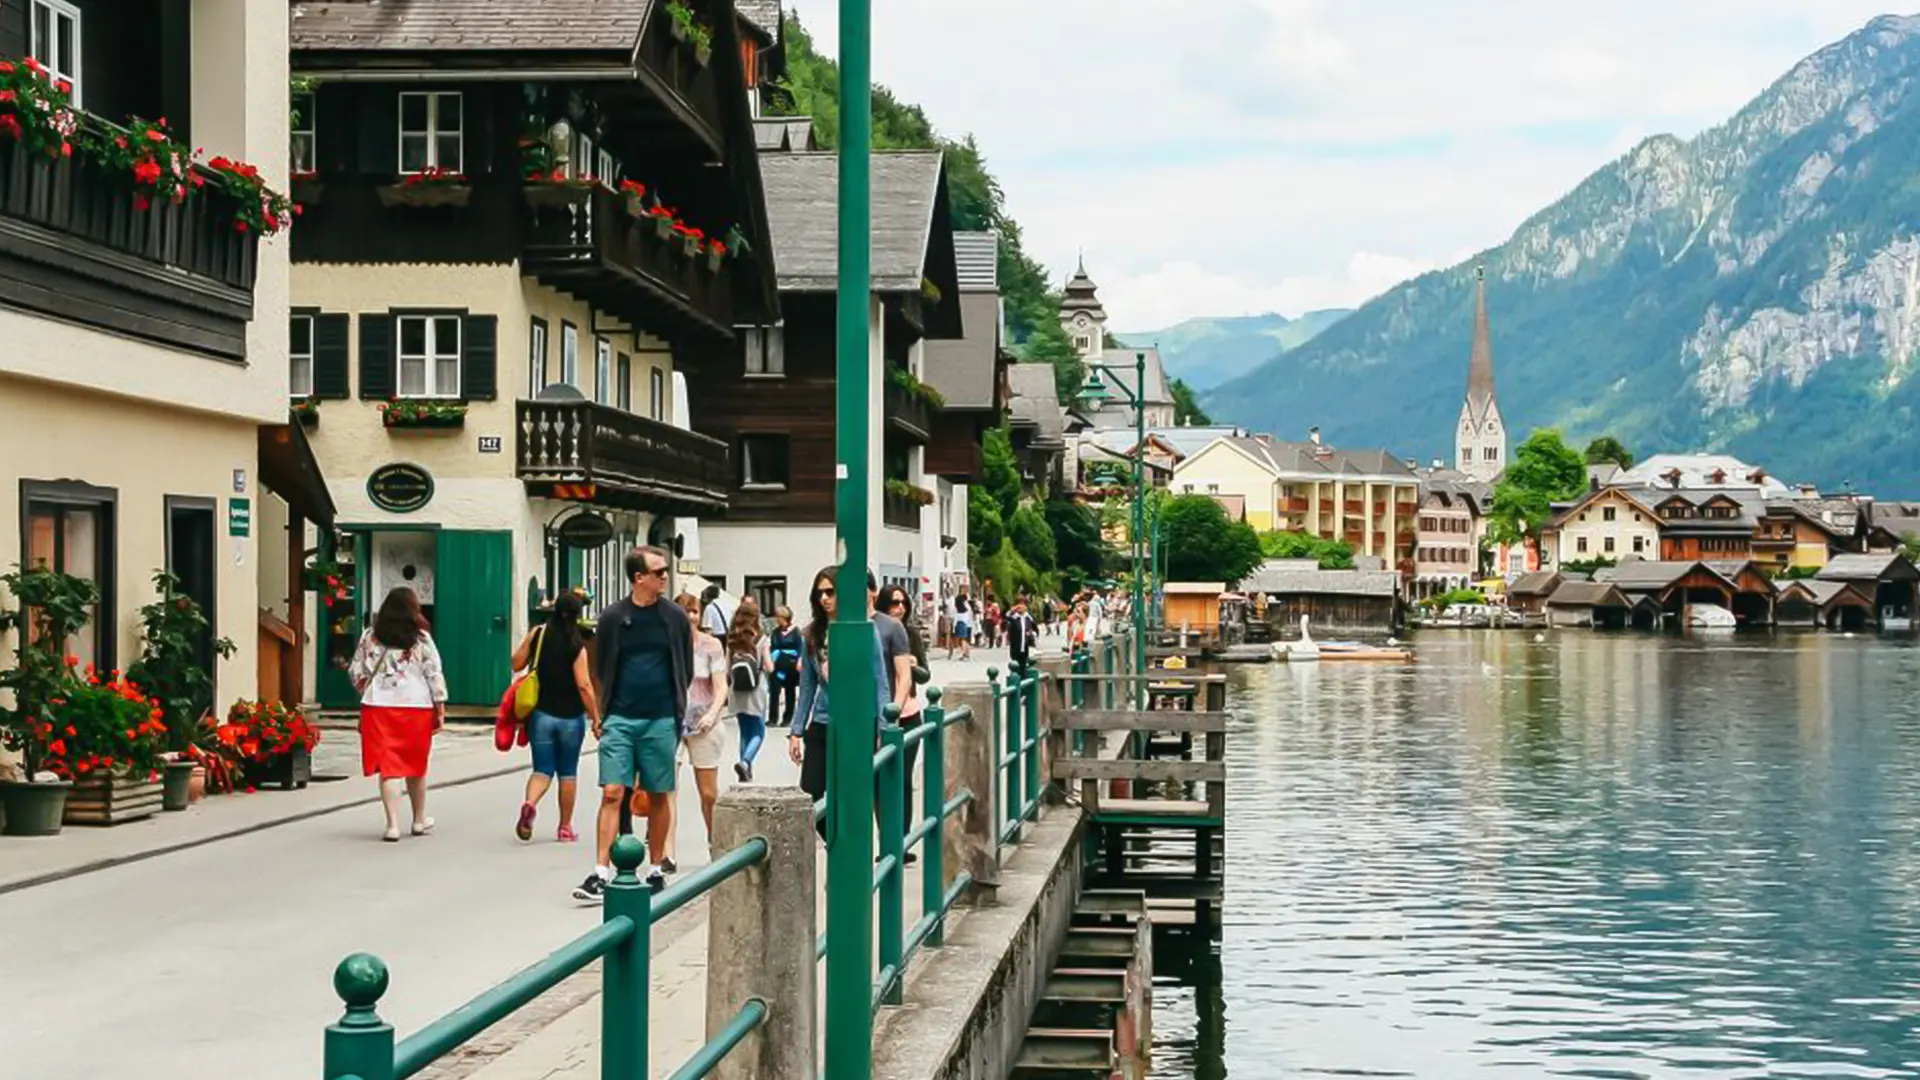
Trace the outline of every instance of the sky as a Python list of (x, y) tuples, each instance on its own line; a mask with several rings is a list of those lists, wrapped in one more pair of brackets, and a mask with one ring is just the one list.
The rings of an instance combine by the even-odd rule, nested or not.
[[(1064, 281), (1081, 253), (1117, 331), (1155, 330), (1188, 318), (1353, 307), (1402, 280), (1502, 243), (1529, 216), (1650, 134), (1692, 135), (1728, 117), (1802, 58), (1890, 11), (1887, 0), (1614, 0), (1580, 5), (1513, 0), (874, 0), (874, 79), (925, 110), (944, 135), (974, 134), (1004, 190), (1029, 252)], [(826, 52), (837, 53), (837, 5), (830, 0), (788, 0)]]

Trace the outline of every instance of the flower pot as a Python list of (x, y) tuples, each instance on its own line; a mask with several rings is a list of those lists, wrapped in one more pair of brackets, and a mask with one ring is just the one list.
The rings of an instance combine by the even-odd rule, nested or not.
[(249, 763), (247, 770), (248, 783), (256, 788), (278, 783), (283, 790), (304, 789), (311, 779), (311, 753), (305, 746), (295, 746), (291, 752), (271, 759), (264, 763)]
[(195, 761), (192, 766), (189, 785), (189, 803), (197, 803), (206, 797), (207, 775), (205, 766)]
[(64, 820), (67, 824), (110, 826), (153, 816), (160, 811), (162, 803), (162, 786), (160, 780), (122, 775), (96, 775), (74, 781), (65, 809)]
[(649, 208), (645, 205), (644, 196), (628, 193), (624, 197), (624, 206), (627, 213), (633, 218), (640, 219), (647, 217)]
[(696, 62), (703, 67), (709, 63), (711, 58), (711, 44), (704, 44), (696, 46), (694, 54)]
[(192, 801), (191, 788), (193, 776), (198, 765), (190, 760), (168, 761), (164, 767), (162, 779), (162, 810), (170, 812), (185, 811)]
[(4, 836), (50, 836), (59, 834), (64, 820), (66, 804), (73, 785), (67, 781), (46, 783), (0, 782), (0, 810), (4, 810)]
[(302, 428), (309, 430), (317, 429), (319, 418), (318, 410), (305, 410), (303, 411), (294, 411), (293, 416)]
[(682, 22), (675, 20), (670, 22), (670, 30), (673, 40), (677, 42), (686, 42), (689, 36), (687, 26)]
[(462, 184), (448, 184), (416, 185), (392, 184), (376, 188), (379, 200), (384, 207), (392, 208), (401, 206), (418, 208), (461, 207), (467, 206), (471, 195), (471, 186)]
[(696, 238), (689, 236), (683, 238), (683, 252), (690, 259), (699, 257), (702, 250), (702, 242)]
[(718, 273), (724, 258), (722, 254), (715, 252), (709, 251), (706, 260), (709, 272)]
[(537, 208), (561, 208), (584, 205), (591, 199), (592, 187), (570, 184), (548, 183), (530, 183), (523, 188), (523, 195), (528, 205)]

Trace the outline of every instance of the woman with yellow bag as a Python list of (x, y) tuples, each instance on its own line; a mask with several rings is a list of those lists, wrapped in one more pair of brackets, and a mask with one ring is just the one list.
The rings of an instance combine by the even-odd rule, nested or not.
[(515, 828), (518, 839), (530, 841), (538, 804), (557, 778), (560, 821), (555, 836), (561, 843), (578, 841), (572, 823), (577, 795), (578, 764), (589, 720), (599, 715), (581, 626), (583, 600), (570, 589), (556, 598), (548, 622), (530, 631), (513, 653), (513, 668), (526, 671), (515, 692), (515, 712), (524, 717), (533, 766)]

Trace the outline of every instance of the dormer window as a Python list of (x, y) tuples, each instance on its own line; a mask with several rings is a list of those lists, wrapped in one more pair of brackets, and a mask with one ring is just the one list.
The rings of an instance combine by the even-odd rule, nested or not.
[(30, 55), (48, 69), (49, 75), (56, 81), (63, 79), (72, 84), (71, 101), (77, 107), (82, 106), (81, 51), (81, 26), (82, 14), (79, 8), (66, 0), (32, 0)]
[(402, 92), (399, 96), (399, 153), (400, 171), (404, 174), (414, 174), (437, 168), (453, 173), (463, 172), (463, 98), (460, 92)]

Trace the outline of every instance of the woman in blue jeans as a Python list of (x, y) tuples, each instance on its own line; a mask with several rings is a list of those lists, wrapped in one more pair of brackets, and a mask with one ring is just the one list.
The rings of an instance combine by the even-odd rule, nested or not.
[(577, 794), (577, 768), (589, 719), (599, 715), (581, 628), (583, 600), (571, 589), (557, 597), (547, 623), (532, 630), (515, 650), (512, 660), (515, 670), (525, 670), (531, 664), (540, 682), (535, 710), (528, 719), (532, 768), (514, 832), (522, 842), (531, 839), (538, 804), (557, 777), (560, 820), (555, 837), (562, 842), (578, 841), (572, 823)]
[(754, 763), (764, 743), (769, 709), (769, 682), (773, 669), (768, 640), (762, 629), (760, 608), (752, 597), (744, 597), (738, 604), (725, 641), (730, 712), (736, 717), (739, 733), (738, 760), (734, 767), (737, 779), (743, 783), (752, 781)]

